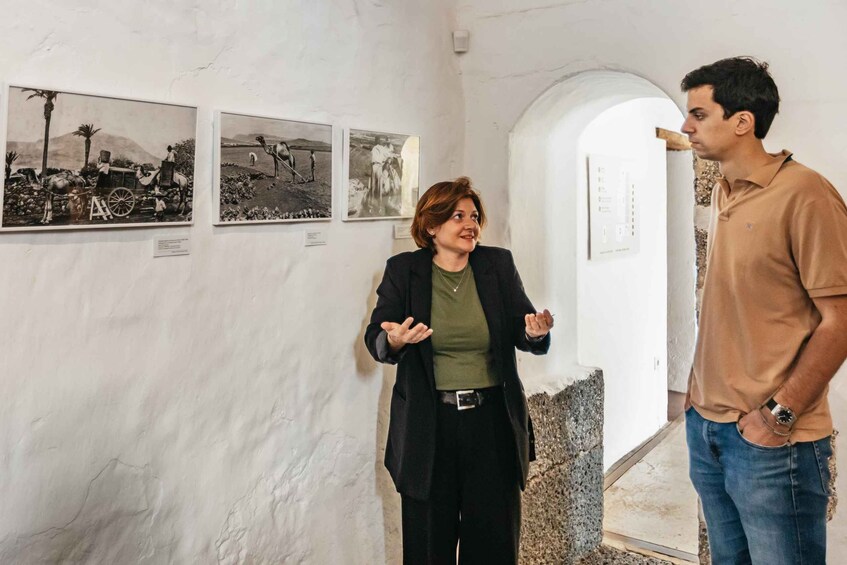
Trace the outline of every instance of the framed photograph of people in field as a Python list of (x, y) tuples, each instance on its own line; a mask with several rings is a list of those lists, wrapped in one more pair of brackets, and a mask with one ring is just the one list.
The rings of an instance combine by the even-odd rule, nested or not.
[(188, 224), (192, 222), (197, 112), (195, 107), (77, 93), (33, 87), (10, 86), (5, 97), (7, 108), (4, 178), (0, 224), (3, 230), (24, 230), (110, 228)]
[(345, 136), (347, 182), (344, 220), (367, 220), (408, 218), (413, 216), (419, 193), (420, 142), (419, 136), (350, 129)]
[(249, 223), (317, 221), (332, 219), (333, 176), (332, 125), (220, 112), (216, 115), (215, 155), (216, 223), (222, 225)]

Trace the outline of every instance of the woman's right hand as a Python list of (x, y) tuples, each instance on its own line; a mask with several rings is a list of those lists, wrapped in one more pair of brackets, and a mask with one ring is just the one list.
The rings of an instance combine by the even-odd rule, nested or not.
[(408, 344), (414, 344), (429, 338), (432, 334), (433, 330), (420, 322), (413, 327), (410, 327), (414, 321), (412, 317), (408, 317), (402, 324), (387, 321), (380, 324), (381, 328), (386, 331), (389, 345), (394, 352), (398, 351)]

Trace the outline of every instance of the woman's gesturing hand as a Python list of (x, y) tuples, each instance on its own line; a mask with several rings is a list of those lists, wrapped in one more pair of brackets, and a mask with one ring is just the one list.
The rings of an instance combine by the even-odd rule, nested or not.
[(408, 317), (402, 324), (388, 321), (381, 323), (380, 327), (387, 332), (388, 344), (395, 352), (408, 344), (412, 344), (417, 343), (426, 339), (432, 335), (432, 329), (421, 323), (416, 324), (413, 328), (411, 325), (414, 321), (412, 317)]
[(553, 315), (546, 308), (543, 312), (539, 313), (525, 315), (525, 332), (528, 337), (534, 339), (544, 337), (554, 325)]

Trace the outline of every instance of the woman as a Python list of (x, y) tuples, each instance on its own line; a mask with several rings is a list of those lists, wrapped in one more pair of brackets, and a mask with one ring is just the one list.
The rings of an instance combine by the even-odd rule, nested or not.
[(391, 400), (391, 413), (385, 463), (401, 496), (404, 564), (455, 564), (458, 544), (460, 564), (517, 564), (520, 526), (520, 491), (525, 485), (529, 461), (534, 458), (531, 425), (522, 386), (516, 370), (515, 348), (541, 355), (548, 350), (553, 319), (548, 310), (538, 314), (526, 296), (509, 250), (476, 245), (486, 218), (481, 201), (467, 178), (434, 184), (419, 200), (410, 232), (420, 249), (389, 258), (365, 338), (367, 347), (377, 361), (399, 365)]

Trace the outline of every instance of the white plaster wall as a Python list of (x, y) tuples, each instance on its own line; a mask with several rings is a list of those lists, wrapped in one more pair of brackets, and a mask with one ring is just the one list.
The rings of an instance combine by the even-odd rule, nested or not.
[[(422, 145), (421, 187), (461, 173), (464, 114), (457, 64), (449, 43), (454, 16), (450, 2), (335, 0), (181, 0), (53, 2), (0, 0), (0, 81), (200, 106), (194, 227), (84, 232), (0, 234), (0, 561), (4, 563), (398, 563), (399, 502), (382, 467), (388, 397), (394, 373), (371, 362), (360, 341), (386, 257), (412, 244), (392, 240), (392, 222), (341, 223), (337, 204), (326, 247), (303, 248), (303, 224), (212, 228), (211, 121), (214, 108), (336, 124), (335, 139), (340, 143), (342, 126), (421, 134)], [(189, 257), (152, 258), (153, 235), (190, 233), (192, 249)], [(341, 144), (335, 160), (336, 199), (341, 199)]]
[[(847, 143), (847, 117), (837, 111), (847, 95), (847, 75), (841, 72), (838, 54), (847, 52), (847, 40), (839, 25), (847, 16), (847, 4), (839, 0), (825, 0), (803, 4), (790, 0), (717, 0), (706, 7), (694, 0), (500, 0), (458, 0), (458, 25), (470, 31), (470, 51), (460, 58), (467, 111), (466, 170), (491, 189), (506, 194), (507, 135), (527, 107), (553, 84), (587, 69), (625, 70), (652, 81), (684, 108), (684, 96), (679, 90), (679, 82), (687, 71), (723, 57), (747, 53), (769, 61), (782, 98), (782, 111), (775, 121), (766, 143), (769, 150), (792, 149), (799, 160), (821, 171), (843, 191), (847, 191), (847, 170), (843, 166), (843, 148)], [(494, 219), (505, 224), (506, 212), (502, 212)]]
[(527, 393), (558, 391), (575, 380), (590, 374), (592, 369), (579, 364), (578, 355), (579, 310), (577, 294), (579, 286), (577, 262), (586, 238), (580, 238), (577, 223), (578, 215), (587, 208), (587, 200), (579, 189), (581, 176), (586, 166), (584, 160), (580, 160), (579, 139), (586, 127), (604, 111), (633, 99), (656, 97), (668, 100), (653, 84), (633, 75), (603, 71), (582, 73), (556, 85), (536, 100), (515, 126), (509, 140), (509, 221), (511, 246), (528, 292), (538, 308), (548, 307), (556, 314), (555, 345), (546, 356), (518, 358)]
[[(579, 139), (577, 163), (585, 164), (589, 154), (609, 155), (625, 160), (636, 184), (636, 217), (640, 234), (640, 250), (635, 254), (605, 259), (588, 260), (589, 219), (586, 206), (577, 206), (577, 259), (578, 359), (580, 364), (603, 367), (605, 382), (604, 427), (604, 465), (606, 469), (657, 431), (667, 420), (667, 173), (665, 142), (656, 138), (655, 127), (671, 128), (682, 119), (679, 110), (669, 99), (648, 98), (633, 100), (613, 107), (600, 114), (585, 128)], [(577, 202), (588, 203), (587, 166), (578, 167)]]
[[(511, 242), (528, 291), (538, 303), (551, 306), (557, 314), (555, 334), (556, 345), (546, 357), (520, 359), (527, 392), (554, 391), (583, 376), (589, 365), (603, 368), (605, 384), (604, 466), (608, 467), (651, 435), (666, 421), (667, 385), (666, 177), (665, 143), (656, 139), (655, 127), (671, 128), (682, 119), (679, 110), (657, 87), (634, 75), (606, 71), (584, 72), (557, 84), (542, 95), (521, 118), (510, 136), (510, 201), (509, 219)], [(608, 260), (588, 261), (588, 231), (587, 154), (593, 152), (624, 157), (633, 162), (639, 182), (639, 211), (642, 230), (641, 251), (636, 255)]]
[[(843, 194), (847, 194), (847, 168), (843, 167), (847, 133), (847, 116), (837, 110), (847, 100), (847, 78), (839, 54), (847, 52), (847, 36), (841, 32), (841, 22), (847, 21), (847, 3), (836, 0), (802, 3), (789, 0), (717, 0), (707, 5), (693, 0), (500, 0), (458, 0), (458, 26), (470, 30), (470, 51), (460, 58), (466, 108), (465, 169), (491, 195), (511, 200), (508, 208), (493, 210), (491, 232), (502, 233), (501, 242), (510, 243), (509, 221), (518, 202), (508, 192), (509, 134), (527, 109), (555, 84), (583, 71), (597, 69), (625, 71), (648, 79), (684, 108), (684, 96), (679, 90), (679, 82), (686, 72), (720, 58), (747, 53), (769, 61), (782, 98), (782, 108), (766, 140), (766, 147), (775, 152), (785, 147), (794, 151), (797, 159), (826, 175)], [(557, 331), (557, 349), (561, 344), (562, 332)], [(521, 256), (516, 254), (519, 268), (524, 269)], [(552, 370), (566, 372), (564, 365)], [(568, 321), (556, 320), (560, 328)]]
[(667, 215), (668, 297), (667, 344), (668, 390), (686, 393), (690, 368), (693, 361), (696, 333), (696, 257), (694, 231), (695, 202), (693, 189), (694, 175), (691, 151), (667, 151), (667, 178), (668, 194)]

